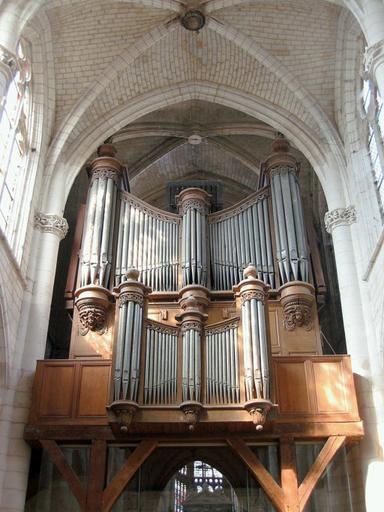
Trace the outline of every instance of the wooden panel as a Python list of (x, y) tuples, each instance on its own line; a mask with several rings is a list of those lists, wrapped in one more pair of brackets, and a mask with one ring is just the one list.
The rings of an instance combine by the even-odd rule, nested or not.
[(74, 390), (75, 364), (53, 365), (47, 364), (44, 369), (40, 391), (39, 404), (39, 416), (44, 417), (52, 416), (59, 417), (70, 417), (72, 413), (72, 405)]
[(106, 404), (108, 404), (110, 372), (110, 367), (98, 365), (81, 365), (78, 405), (76, 417), (81, 417), (106, 416)]
[(307, 380), (304, 362), (286, 362), (275, 365), (275, 376), (276, 380), (277, 402), (279, 406), (280, 413), (308, 413), (311, 411), (310, 400), (308, 391)]
[(278, 307), (275, 303), (270, 301), (268, 304), (268, 314), (269, 328), (271, 347), (271, 351), (273, 355), (279, 355), (281, 352), (281, 348), (279, 326), (279, 322)]
[(348, 398), (346, 394), (348, 390), (346, 386), (343, 369), (342, 361), (328, 362), (320, 362), (312, 361), (315, 380), (315, 388), (317, 404), (317, 409), (319, 413), (326, 412), (326, 413), (339, 412), (349, 412)]

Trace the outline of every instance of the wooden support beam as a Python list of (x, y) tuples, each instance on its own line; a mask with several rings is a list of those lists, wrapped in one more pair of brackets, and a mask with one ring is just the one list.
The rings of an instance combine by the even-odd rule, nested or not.
[(283, 491), (270, 474), (261, 463), (254, 452), (248, 447), (244, 441), (238, 438), (233, 437), (225, 439), (232, 449), (243, 461), (257, 480), (271, 501), (273, 505), (277, 508), (279, 512), (284, 512), (286, 511)]
[(288, 512), (299, 512), (299, 504), (298, 485), (297, 474), (296, 459), (294, 439), (292, 438), (282, 438), (280, 442), (280, 455), (281, 477), (281, 484), (284, 495), (285, 509)]
[(70, 489), (77, 500), (82, 511), (86, 511), (86, 492), (77, 476), (69, 464), (60, 448), (54, 440), (41, 440), (40, 442), (43, 448), (49, 455), (52, 461), (60, 472), (65, 481), (68, 483)]
[(303, 512), (306, 504), (317, 483), (328, 465), (345, 442), (347, 436), (330, 436), (327, 440), (299, 488), (299, 494), (300, 512)]
[(101, 512), (102, 510), (103, 491), (105, 482), (107, 455), (107, 444), (105, 440), (96, 439), (92, 441), (90, 460), (90, 471), (87, 488), (87, 512)]
[(138, 469), (157, 447), (158, 441), (154, 439), (148, 439), (140, 442), (140, 443), (129, 457), (128, 459), (103, 492), (103, 504), (102, 508), (103, 512), (109, 512), (112, 508), (115, 502), (128, 484)]

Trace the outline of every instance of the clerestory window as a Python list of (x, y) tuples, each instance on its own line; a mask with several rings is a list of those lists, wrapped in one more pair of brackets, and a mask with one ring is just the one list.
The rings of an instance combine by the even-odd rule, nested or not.
[(20, 41), (17, 48), (17, 58), (12, 64), (12, 78), (0, 109), (0, 228), (19, 261), (21, 255), (20, 240), (20, 229), (23, 222), (22, 207), (26, 189), (29, 182), (28, 177), (28, 162), (31, 149), (30, 141), (31, 125), (31, 68), (29, 56), (29, 44), (25, 41)]
[(366, 78), (363, 83), (363, 104), (368, 123), (368, 150), (371, 163), (374, 181), (377, 189), (379, 203), (382, 213), (384, 204), (384, 111), (382, 99), (375, 85), (370, 79)]

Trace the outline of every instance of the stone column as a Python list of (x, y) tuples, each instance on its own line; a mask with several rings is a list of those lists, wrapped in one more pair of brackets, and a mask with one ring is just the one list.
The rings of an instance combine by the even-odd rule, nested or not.
[(24, 296), (23, 305), (23, 316), (20, 320), (18, 331), (18, 342), (14, 358), (12, 373), (7, 391), (6, 402), (2, 409), (1, 436), (3, 442), (7, 440), (6, 450), (0, 454), (0, 477), (3, 481), (2, 492), (0, 499), (0, 510), (24, 511), (25, 495), (28, 483), (29, 457), (30, 451), (28, 446), (23, 439), (23, 430), (29, 414), (33, 378), (36, 367), (36, 360), (44, 357), (44, 353), (49, 319), (52, 294), (59, 244), (68, 231), (67, 221), (60, 216), (55, 214), (38, 213), (35, 217), (35, 231), (29, 276), (33, 276), (33, 281), (27, 278), (27, 289)]
[(373, 376), (373, 363), (372, 358), (377, 358), (377, 354), (370, 353), (369, 341), (366, 336), (366, 330), (357, 274), (350, 225), (356, 222), (356, 212), (353, 206), (345, 208), (338, 208), (327, 213), (325, 217), (325, 223), (327, 231), (332, 234), (336, 262), (347, 347), (347, 351), (351, 356), (352, 366), (355, 378), (357, 395), (361, 414), (364, 421), (365, 435), (361, 445), (363, 479), (365, 484), (367, 512), (379, 512), (382, 507), (377, 493), (384, 478), (383, 448), (379, 423), (379, 415), (383, 415), (383, 393), (375, 391), (377, 380), (381, 387), (384, 376)]

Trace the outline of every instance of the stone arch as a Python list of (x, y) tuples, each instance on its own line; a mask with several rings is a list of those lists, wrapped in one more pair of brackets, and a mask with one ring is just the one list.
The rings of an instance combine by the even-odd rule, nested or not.
[[(341, 147), (331, 146), (319, 139), (316, 133), (282, 108), (243, 92), (221, 85), (203, 82), (180, 84), (150, 92), (135, 98), (124, 106), (109, 113), (108, 117), (100, 121), (71, 146), (58, 160), (53, 159), (51, 154), (50, 170), (55, 169), (42, 206), (43, 211), (62, 212), (66, 198), (74, 179), (90, 152), (105, 139), (124, 126), (138, 119), (144, 115), (172, 104), (181, 103), (186, 100), (197, 99), (215, 103), (241, 111), (270, 125), (275, 129), (285, 134), (306, 157), (311, 163), (317, 173), (326, 195), (333, 190), (343, 190), (343, 180), (345, 172), (343, 152)], [(339, 203), (344, 202), (341, 197)]]

